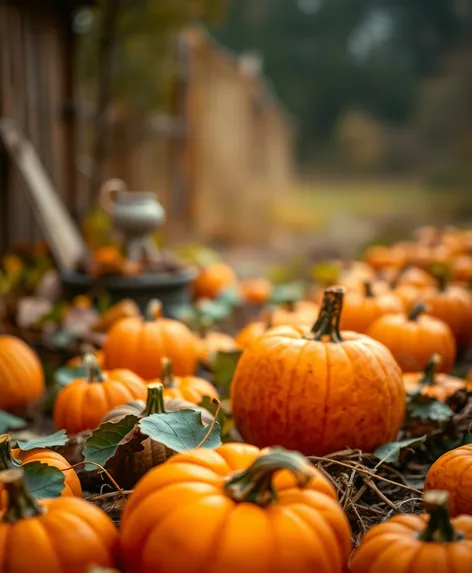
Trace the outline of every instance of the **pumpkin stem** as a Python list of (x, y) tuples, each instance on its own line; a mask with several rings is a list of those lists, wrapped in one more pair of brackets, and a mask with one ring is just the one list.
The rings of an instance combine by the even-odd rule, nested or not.
[(437, 281), (438, 291), (443, 292), (447, 289), (447, 284), (451, 277), (451, 270), (447, 265), (439, 263), (431, 265), (430, 272)]
[(305, 487), (314, 475), (314, 468), (307, 459), (300, 453), (286, 450), (282, 448), (270, 448), (267, 453), (260, 456), (246, 469), (232, 474), (227, 478), (224, 488), (226, 494), (236, 502), (249, 502), (263, 506), (277, 501), (277, 493), (272, 483), (273, 475), (280, 470), (288, 469), (294, 474), (300, 487)]
[(337, 286), (327, 287), (324, 293), (322, 304), (318, 318), (312, 329), (310, 339), (321, 341), (328, 337), (329, 341), (338, 343), (342, 341), (339, 326), (341, 313), (345, 291), (344, 287)]
[(88, 370), (88, 383), (104, 382), (106, 379), (104, 376), (102, 371), (99, 366), (95, 356), (93, 353), (86, 353), (83, 357), (83, 363), (84, 367)]
[(161, 377), (161, 381), (164, 388), (171, 388), (175, 386), (175, 383), (173, 375), (173, 367), (171, 359), (167, 357), (163, 357), (161, 360), (161, 370), (162, 368)]
[(145, 408), (141, 415), (142, 417), (146, 417), (153, 414), (161, 414), (166, 413), (164, 402), (164, 397), (163, 392), (164, 386), (160, 382), (156, 382), (148, 385), (147, 392), (147, 399)]
[(413, 307), (408, 316), (408, 320), (411, 321), (416, 321), (420, 315), (426, 311), (426, 307), (425, 303), (419, 303)]
[(8, 495), (8, 501), (7, 508), (2, 518), (3, 522), (14, 523), (19, 520), (36, 516), (43, 514), (45, 510), (39, 505), (27, 486), (24, 475), (24, 471), (19, 468), (14, 469), (10, 469), (0, 472), (0, 482), (4, 487)]
[(364, 281), (364, 296), (367, 298), (374, 298), (374, 296), (375, 296), (373, 291), (371, 282), (369, 281)]
[(14, 468), (19, 467), (20, 464), (16, 461), (12, 454), (11, 449), (11, 442), (9, 434), (0, 435), (0, 471)]
[(447, 543), (461, 540), (464, 536), (454, 529), (449, 518), (448, 504), (449, 494), (447, 491), (435, 490), (425, 491), (423, 498), (423, 503), (426, 510), (429, 514), (429, 520), (425, 529), (419, 536), (419, 539), (426, 542), (443, 542)]
[(162, 303), (156, 299), (151, 299), (148, 304), (145, 313), (145, 321), (150, 322), (154, 321), (162, 315)]
[(433, 354), (429, 360), (424, 369), (423, 375), (420, 381), (420, 385), (421, 389), (427, 386), (435, 386), (435, 375), (437, 367), (441, 363), (441, 358), (439, 354)]

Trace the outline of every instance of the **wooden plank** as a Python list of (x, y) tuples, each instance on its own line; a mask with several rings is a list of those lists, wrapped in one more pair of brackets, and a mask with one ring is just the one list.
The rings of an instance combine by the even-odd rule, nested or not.
[(86, 247), (78, 229), (59, 197), (33, 146), (17, 128), (13, 120), (5, 118), (0, 120), (0, 135), (12, 159), (18, 168), (27, 186), (28, 197), (33, 207), (37, 220), (50, 244), (51, 249), (59, 266), (63, 269), (74, 269), (79, 261), (86, 253)]

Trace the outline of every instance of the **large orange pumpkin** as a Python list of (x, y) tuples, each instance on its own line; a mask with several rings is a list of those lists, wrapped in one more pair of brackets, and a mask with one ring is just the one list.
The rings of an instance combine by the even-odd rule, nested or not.
[(441, 361), (440, 355), (433, 355), (430, 359), (423, 372), (405, 373), (403, 376), (404, 385), (407, 393), (420, 393), (423, 395), (433, 397), (444, 402), (451, 396), (458, 391), (466, 388), (467, 384), (465, 380), (442, 373), (436, 373), (436, 370)]
[(467, 444), (459, 447), (445, 453), (432, 465), (427, 475), (425, 482), (425, 490), (432, 490), (439, 489), (449, 491), (449, 501), (450, 515), (455, 516), (462, 514), (472, 514), (472, 444)]
[(307, 454), (322, 455), (348, 447), (371, 451), (380, 445), (394, 440), (403, 420), (405, 408), (405, 394), (400, 370), (387, 348), (370, 338), (353, 332), (339, 332), (339, 325), (344, 289), (340, 287), (330, 287), (326, 291), (319, 317), (311, 332), (289, 326), (272, 328), (242, 354), (237, 366), (232, 385), (232, 408), (235, 424), (244, 440), (261, 447), (277, 444)]
[(115, 407), (137, 399), (146, 399), (147, 389), (145, 382), (137, 375), (127, 369), (117, 369), (109, 371), (101, 371), (92, 355), (86, 355), (83, 362), (89, 369), (89, 377), (74, 380), (68, 385), (60, 390), (56, 399), (53, 412), (54, 421), (57, 428), (63, 429), (72, 434), (98, 427), (105, 414)]
[(114, 567), (117, 561), (119, 545), (118, 534), (110, 518), (98, 507), (82, 499), (75, 497), (63, 497), (39, 502), (34, 499), (26, 486), (21, 469), (11, 469), (0, 473), (0, 481), (8, 492), (8, 505), (0, 520), (0, 571), (7, 573), (85, 573), (93, 565), (108, 567)]
[(132, 317), (123, 319), (114, 324), (108, 333), (104, 347), (105, 359), (105, 368), (109, 369), (124, 368), (131, 370), (146, 380), (161, 376), (161, 360), (165, 355), (173, 360), (175, 374), (184, 376), (193, 374), (196, 368), (199, 351), (198, 344), (194, 335), (185, 325), (178, 321), (160, 317), (161, 304), (154, 300), (149, 306), (146, 319), (139, 317)]
[(350, 564), (350, 573), (470, 573), (472, 566), (472, 517), (465, 515), (450, 520), (447, 507), (447, 491), (429, 491), (424, 494), (425, 506), (429, 514), (414, 515), (404, 514), (396, 515), (385, 522), (374, 526), (365, 535)]
[(343, 310), (341, 320), (341, 329), (354, 331), (360, 333), (365, 333), (372, 323), (379, 317), (389, 313), (398, 313), (403, 311), (403, 305), (399, 298), (392, 294), (388, 294), (376, 296), (373, 291), (370, 283), (366, 282), (364, 285), (364, 293), (353, 292), (346, 294), (343, 306)]
[(222, 291), (236, 285), (237, 279), (235, 272), (229, 265), (223, 262), (215, 262), (201, 268), (193, 284), (193, 292), (195, 298), (206, 298), (213, 299), (218, 297)]
[(36, 400), (43, 395), (45, 388), (44, 374), (39, 360), (34, 351), (25, 343), (17, 337), (6, 335), (0, 335), (0, 410), (8, 410), (23, 407)]
[(400, 314), (385, 315), (376, 320), (367, 331), (367, 335), (379, 341), (389, 349), (404, 372), (414, 372), (424, 370), (432, 354), (438, 354), (443, 358), (438, 368), (439, 372), (449, 372), (454, 364), (456, 353), (456, 347), (454, 338), (450, 329), (443, 321), (425, 314), (425, 305), (420, 303), (414, 307), (408, 315)]
[(55, 467), (64, 472), (65, 486), (61, 494), (63, 496), (72, 496), (82, 497), (82, 490), (79, 478), (73, 469), (70, 469), (70, 465), (64, 457), (58, 453), (48, 449), (42, 448), (38, 448), (24, 452), (19, 449), (11, 449), (11, 443), (10, 438), (6, 433), (0, 436), (0, 471), (15, 468), (37, 461)]
[(198, 449), (176, 455), (159, 467), (152, 470), (138, 483), (125, 508), (121, 526), (121, 545), (125, 573), (200, 573), (207, 570), (213, 573), (344, 573), (351, 546), (349, 525), (329, 481), (300, 454), (276, 448), (263, 451), (245, 444), (226, 444), (214, 450)]

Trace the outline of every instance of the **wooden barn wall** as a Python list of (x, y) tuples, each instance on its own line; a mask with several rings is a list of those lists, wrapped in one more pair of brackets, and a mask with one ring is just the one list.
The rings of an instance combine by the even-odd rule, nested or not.
[[(67, 112), (71, 107), (73, 96), (72, 85), (72, 39), (66, 10), (63, 3), (50, 0), (11, 3), (0, 0), (0, 116), (15, 119), (18, 126), (32, 142), (46, 170), (50, 176), (58, 192), (74, 214), (75, 208), (74, 177), (74, 160), (72, 115)], [(31, 242), (41, 237), (21, 176), (14, 165), (7, 161), (0, 146), (2, 175), (0, 181), (2, 198), (0, 216), (1, 234), (0, 250), (4, 250), (19, 242)]]

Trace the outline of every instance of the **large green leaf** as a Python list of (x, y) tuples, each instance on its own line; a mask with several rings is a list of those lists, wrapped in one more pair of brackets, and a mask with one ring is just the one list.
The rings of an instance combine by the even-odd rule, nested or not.
[(0, 411), (0, 435), (10, 430), (19, 429), (23, 428), (26, 424), (25, 420), (15, 416), (3, 411)]
[[(134, 415), (129, 415), (117, 422), (106, 422), (96, 429), (86, 441), (83, 453), (85, 461), (97, 463), (103, 467), (110, 458), (114, 456), (118, 447), (127, 434), (133, 430), (140, 419)], [(91, 470), (96, 469), (96, 466), (88, 463), (84, 469)]]
[(154, 414), (140, 420), (139, 427), (142, 433), (148, 436), (153, 440), (161, 443), (170, 449), (177, 452), (184, 452), (200, 445), (204, 448), (213, 449), (221, 445), (220, 430), (220, 425), (216, 422), (206, 440), (202, 443), (209, 431), (208, 427), (203, 425), (201, 414), (202, 413), (191, 409), (161, 414)]
[(63, 472), (57, 468), (41, 462), (35, 461), (23, 465), (22, 468), (24, 470), (26, 481), (32, 494), (38, 499), (59, 497), (65, 486), (65, 480)]
[(399, 461), (401, 452), (406, 449), (410, 449), (418, 447), (424, 443), (426, 439), (426, 435), (417, 438), (409, 439), (385, 444), (377, 448), (373, 453), (375, 457), (389, 463), (395, 463)]
[(229, 395), (229, 391), (231, 384), (237, 365), (242, 354), (242, 350), (233, 350), (229, 351), (221, 351), (216, 353), (211, 363), (210, 368), (214, 376), (214, 383), (223, 394)]
[(65, 430), (61, 430), (51, 435), (42, 437), (32, 440), (26, 442), (18, 441), (18, 448), (23, 451), (28, 451), (32, 450), (36, 448), (49, 448), (57, 446), (62, 446), (66, 444), (68, 440), (67, 434)]

